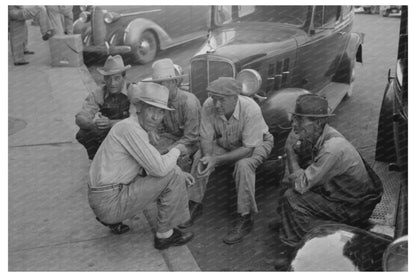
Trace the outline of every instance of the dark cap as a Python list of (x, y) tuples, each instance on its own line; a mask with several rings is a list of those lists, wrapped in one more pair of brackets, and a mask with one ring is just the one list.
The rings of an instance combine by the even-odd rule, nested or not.
[(207, 90), (211, 93), (224, 96), (229, 96), (238, 95), (240, 94), (242, 90), (242, 86), (241, 82), (238, 81), (231, 77), (221, 77), (214, 81), (213, 81), (208, 85)]
[(292, 114), (299, 116), (308, 117), (328, 117), (336, 115), (331, 113), (328, 105), (328, 101), (323, 97), (313, 94), (305, 94), (299, 96), (296, 101), (296, 105), (295, 110)]

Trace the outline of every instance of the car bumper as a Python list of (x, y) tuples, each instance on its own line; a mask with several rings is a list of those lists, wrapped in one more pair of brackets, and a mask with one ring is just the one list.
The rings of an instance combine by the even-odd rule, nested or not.
[(107, 45), (100, 45), (96, 46), (84, 46), (83, 52), (95, 53), (114, 54), (120, 54), (127, 53), (131, 52), (131, 48), (130, 46), (122, 45), (115, 46)]

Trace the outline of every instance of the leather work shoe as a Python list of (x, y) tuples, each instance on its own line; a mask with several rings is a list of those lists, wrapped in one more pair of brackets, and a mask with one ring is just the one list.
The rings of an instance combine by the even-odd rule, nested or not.
[(112, 233), (119, 235), (125, 233), (130, 230), (130, 227), (127, 225), (126, 225), (121, 222), (114, 224), (108, 224), (103, 222), (97, 217), (96, 216), (96, 220), (100, 222), (102, 224), (110, 229)]
[(283, 245), (282, 248), (277, 257), (274, 261), (274, 267), (276, 271), (290, 271), (291, 269), (291, 263), (296, 254), (296, 248), (288, 245)]
[(179, 225), (178, 226), (178, 227), (183, 229), (192, 226), (195, 220), (201, 216), (203, 211), (203, 207), (201, 203), (193, 202), (195, 201), (190, 200), (189, 203), (190, 219), (187, 221)]
[(43, 40), (46, 41), (55, 35), (55, 31), (52, 29), (51, 29), (47, 31), (42, 37)]
[(235, 226), (234, 227), (227, 235), (223, 240), (225, 244), (234, 244), (242, 241), (244, 237), (245, 236), (250, 233), (251, 230), (253, 225), (253, 221), (251, 218), (251, 214), (250, 214), (243, 216), (239, 216), (239, 218)]
[(14, 65), (17, 66), (26, 65), (30, 63), (26, 61), (22, 61), (24, 62), (15, 62)]
[(159, 250), (167, 249), (168, 248), (172, 246), (180, 246), (185, 244), (191, 240), (194, 236), (195, 235), (191, 232), (183, 232), (178, 229), (174, 228), (173, 229), (173, 233), (170, 237), (165, 239), (157, 238), (155, 234), (154, 245), (154, 247)]

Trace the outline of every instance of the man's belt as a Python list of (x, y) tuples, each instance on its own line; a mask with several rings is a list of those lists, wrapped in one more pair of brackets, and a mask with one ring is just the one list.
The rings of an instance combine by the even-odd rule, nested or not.
[(88, 184), (89, 190), (92, 192), (99, 192), (108, 191), (117, 190), (121, 190), (123, 186), (127, 185), (125, 184), (121, 184), (121, 183), (119, 184), (111, 185), (107, 185), (96, 187), (90, 187), (90, 184)]

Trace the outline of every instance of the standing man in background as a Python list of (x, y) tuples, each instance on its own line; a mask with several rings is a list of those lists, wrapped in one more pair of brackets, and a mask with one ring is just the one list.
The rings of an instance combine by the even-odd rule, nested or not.
[(73, 14), (72, 10), (73, 6), (71, 5), (65, 6), (61, 5), (57, 6), (47, 5), (46, 7), (49, 18), (54, 29), (56, 33), (56, 35), (65, 35), (63, 34), (69, 35), (73, 34)]

